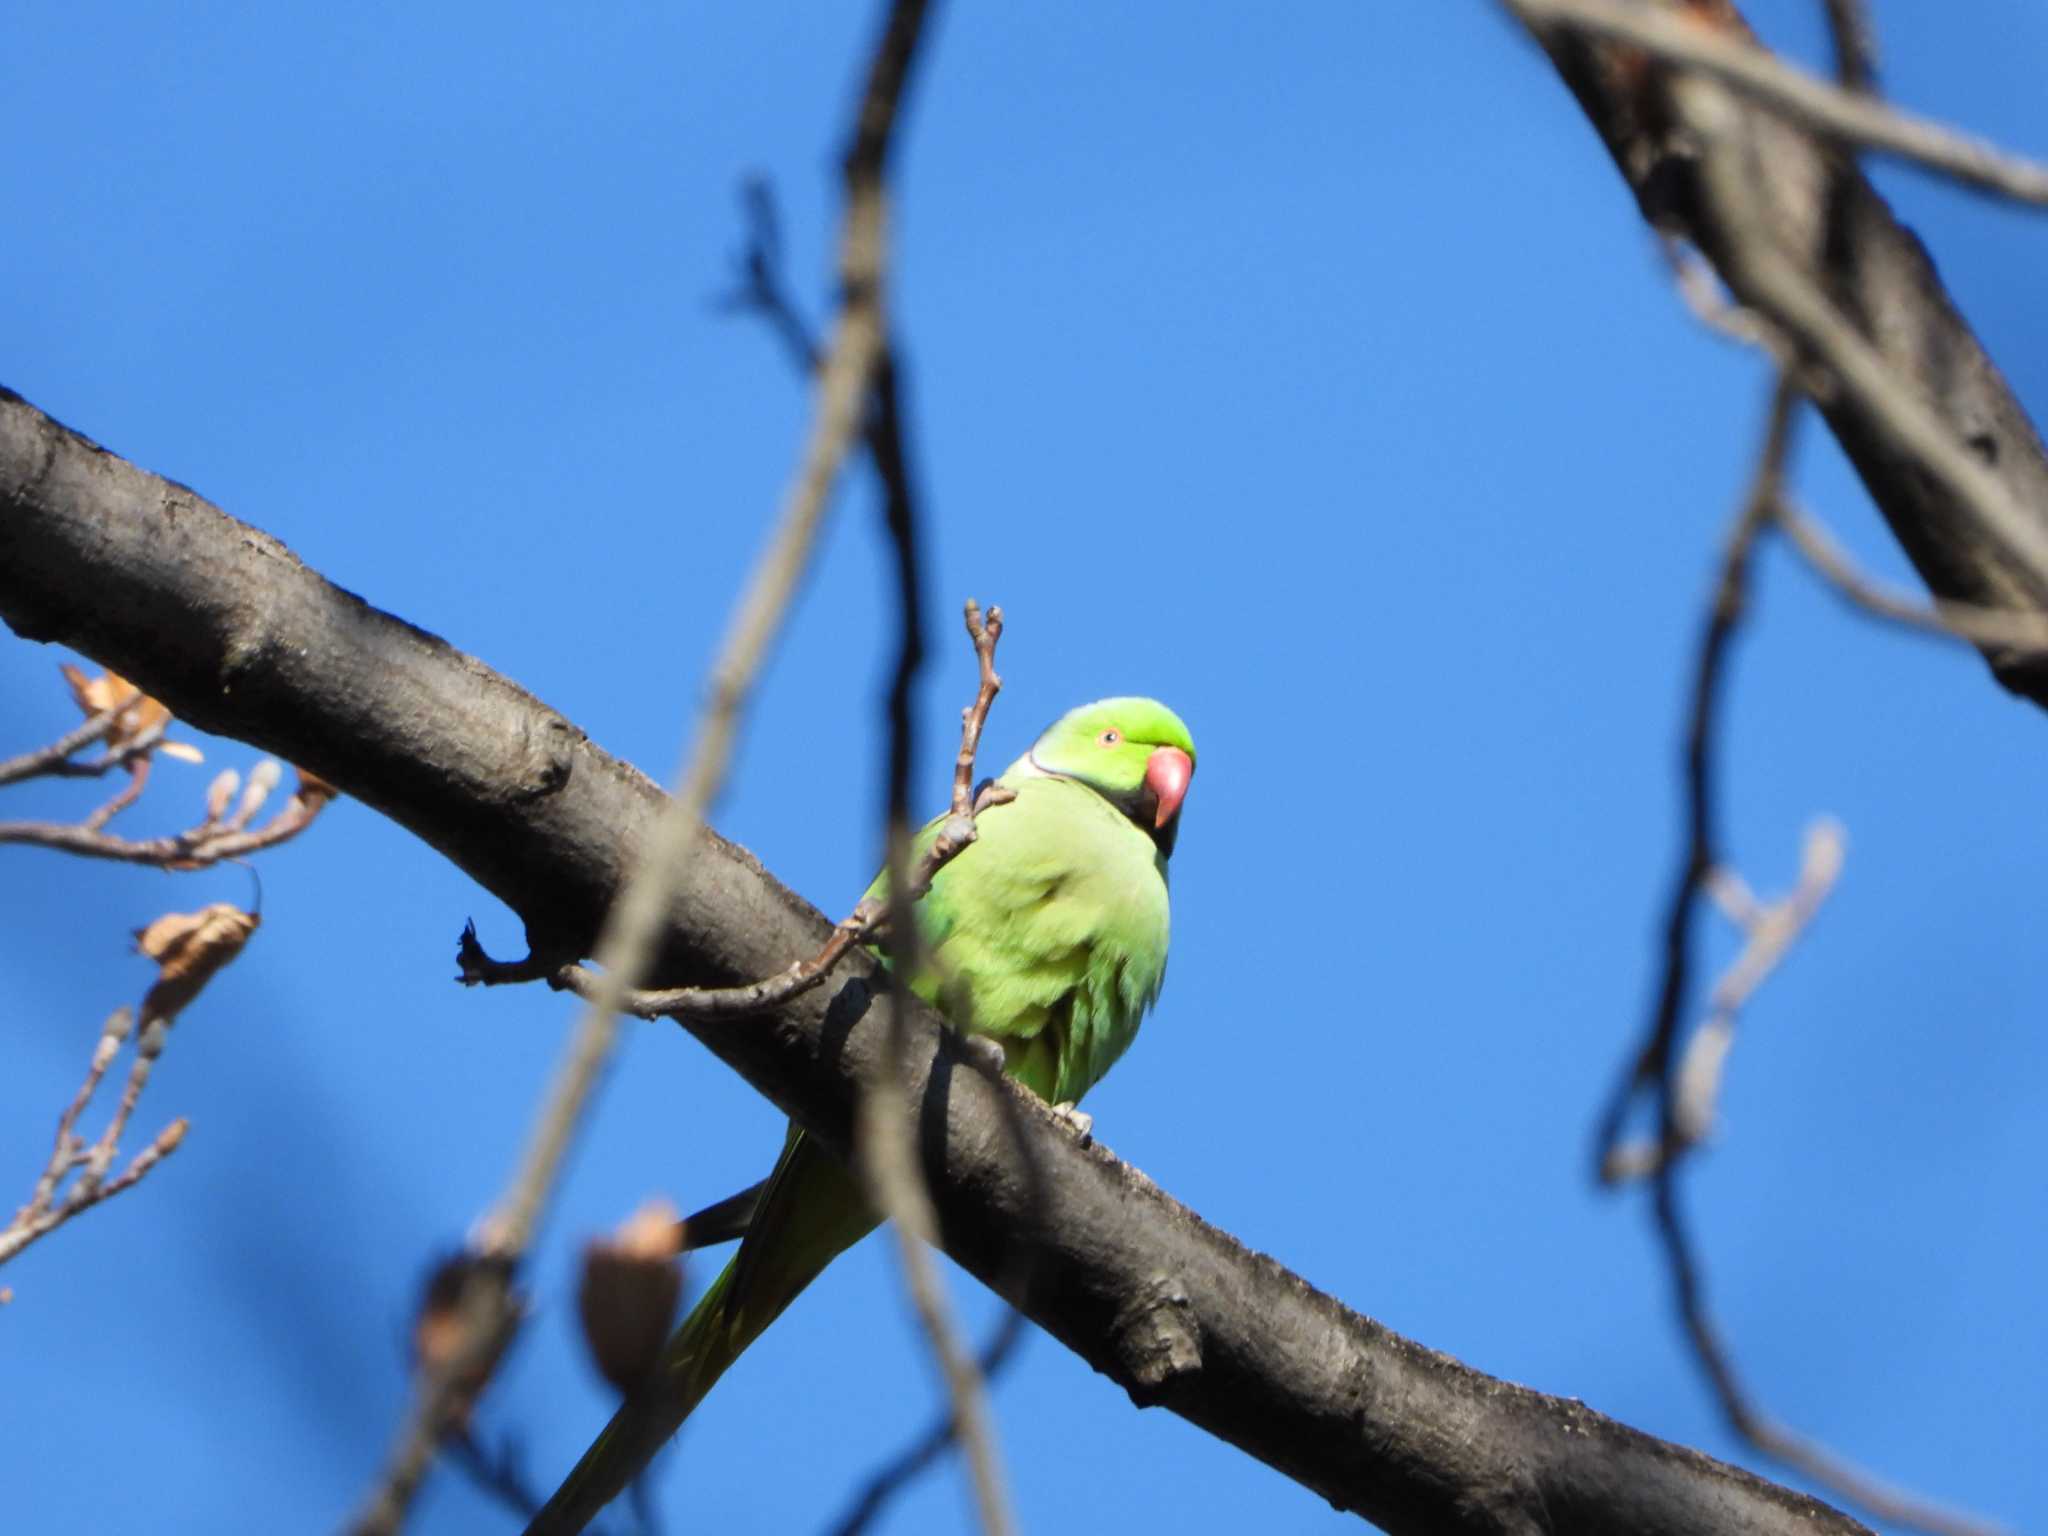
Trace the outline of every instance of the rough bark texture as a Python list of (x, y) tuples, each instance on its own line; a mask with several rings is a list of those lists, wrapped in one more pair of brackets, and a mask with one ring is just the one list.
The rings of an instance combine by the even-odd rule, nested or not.
[[(1678, 77), (1623, 45), (1594, 42), (1560, 28), (1538, 36), (1611, 155), (1649, 223), (1700, 248), (1739, 301), (1776, 320), (1774, 304), (1755, 278), (1763, 254), (1791, 259), (1909, 390), (1921, 398), (2032, 521), (2048, 528), (2048, 454), (2023, 405), (1955, 306), (1921, 240), (1898, 220), (1852, 158), (1826, 139), (1748, 98), (1730, 95), (1746, 142), (1746, 171), (1765, 218), (1746, 218), (1701, 174), (1703, 149), (1672, 92)], [(1949, 493), (1888, 417), (1846, 389), (1819, 401), (1824, 417), (1905, 551), (1937, 598), (1994, 607), (2048, 611), (2048, 569), (2014, 558), (2006, 542)], [(1985, 656), (2001, 684), (2048, 707), (2048, 656), (1991, 646)], [(1698, 6), (1735, 37), (1748, 30), (1727, 6)]]
[[(1390, 1532), (1847, 1533), (1865, 1528), (1815, 1501), (1562, 1400), (1490, 1378), (1379, 1327), (1203, 1221), (1100, 1146), (1084, 1147), (1034, 1099), (970, 1065), (921, 1006), (912, 1020), (921, 1152), (950, 1253), (1143, 1404), (1162, 1404)], [(520, 912), (543, 951), (581, 954), (660, 802), (658, 787), (590, 742), (571, 723), (477, 661), (326, 582), (279, 544), (179, 486), (137, 470), (0, 389), (0, 616), (23, 637), (67, 643), (124, 674), (194, 723), (300, 762), (414, 831)], [(767, 1018), (701, 1021), (693, 1031), (763, 1093), (843, 1153), (861, 1080), (883, 1057), (889, 1001), (859, 969)], [(829, 924), (737, 847), (714, 836), (674, 903), (659, 983), (728, 983), (772, 972), (819, 948)]]

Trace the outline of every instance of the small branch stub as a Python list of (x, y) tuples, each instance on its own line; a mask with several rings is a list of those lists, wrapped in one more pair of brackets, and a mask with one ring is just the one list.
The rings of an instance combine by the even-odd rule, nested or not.
[(1170, 1277), (1161, 1276), (1119, 1316), (1115, 1330), (1117, 1354), (1124, 1371), (1123, 1384), (1136, 1406), (1147, 1407), (1161, 1403), (1179, 1382), (1202, 1369), (1200, 1326), (1187, 1291)]

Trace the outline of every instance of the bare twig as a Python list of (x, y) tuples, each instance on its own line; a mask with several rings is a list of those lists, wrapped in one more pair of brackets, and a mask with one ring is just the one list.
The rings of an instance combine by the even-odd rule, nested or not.
[[(909, 1157), (908, 1121), (900, 1090), (870, 1082), (862, 1099), (868, 1123), (861, 1142), (876, 1206), (895, 1223), (906, 1244), (906, 1279), (921, 1320), (932, 1335), (956, 1405), (949, 1416), (963, 1425), (959, 1438), (969, 1455), (985, 1523), (996, 1532), (1009, 1529), (1007, 1510), (996, 1475), (992, 1437), (980, 1401), (983, 1389), (980, 1370), (954, 1340), (926, 1248), (937, 1241), (936, 1221), (915, 1164)], [(620, 995), (621, 1011), (644, 1017), (696, 1018), (741, 1016), (779, 1006), (819, 985), (848, 951), (881, 935), (915, 934), (915, 924), (893, 921), (898, 902), (863, 902), (839, 924), (816, 956), (760, 981), (727, 988), (629, 989)], [(987, 790), (977, 799), (961, 785), (971, 785), (975, 750), (1002, 679), (994, 671), (995, 648), (1003, 630), (1001, 608), (991, 608), (985, 621), (977, 603), (965, 604), (965, 627), (975, 647), (980, 673), (975, 702), (963, 711), (961, 754), (956, 759), (955, 808), (930, 846), (898, 884), (916, 898), (929, 891), (935, 873), (975, 840), (978, 813), (1013, 796)], [(538, 979), (531, 966), (490, 960), (469, 931), (463, 936), (463, 979), (484, 983)], [(545, 974), (551, 985), (596, 997), (601, 979), (586, 967), (570, 963)], [(891, 980), (916, 973), (917, 960), (894, 947), (891, 954)], [(898, 870), (905, 850), (893, 854)]]
[[(952, 1400), (951, 1418), (967, 1458), (981, 1529), (993, 1536), (1013, 1530), (986, 1402), (986, 1384), (976, 1362), (961, 1344), (931, 1254), (939, 1239), (937, 1214), (913, 1156), (911, 1122), (901, 1082), (889, 1072), (880, 1072), (867, 1085), (855, 1133), (869, 1194), (897, 1234), (899, 1258), (912, 1303), (932, 1346)], [(885, 1060), (892, 1066), (902, 1063), (908, 1040), (893, 1040)], [(892, 1017), (905, 1016), (900, 1005)]]
[[(1715, 996), (1715, 1014), (1728, 1016), (1718, 1032), (1682, 1059), (1675, 1046), (1692, 971), (1694, 919), (1700, 898), (1713, 888), (1718, 868), (1713, 757), (1726, 652), (1742, 615), (1755, 543), (1776, 518), (1797, 394), (1788, 373), (1779, 373), (1765, 437), (1747, 495), (1727, 542), (1695, 674), (1685, 761), (1688, 843), (1667, 909), (1663, 975), (1649, 1029), (1602, 1118), (1596, 1143), (1597, 1173), (1608, 1184), (1648, 1173), (1652, 1181), (1654, 1213), (1682, 1325), (1729, 1426), (1763, 1455), (1774, 1457), (1883, 1518), (1943, 1536), (1982, 1536), (1988, 1528), (1888, 1487), (1764, 1414), (1749, 1395), (1707, 1308), (1702, 1271), (1677, 1189), (1678, 1164), (1704, 1131), (1733, 1013), (1802, 927), (1834, 876), (1826, 843), (1809, 852), (1809, 872), (1790, 908), (1765, 925)], [(1645, 1092), (1654, 1092), (1658, 1113), (1656, 1142), (1646, 1149), (1621, 1138), (1628, 1111)], [(1723, 877), (1721, 884), (1727, 903), (1755, 918), (1755, 903)]]
[(809, 376), (819, 365), (820, 351), (809, 326), (797, 306), (783, 275), (781, 221), (772, 185), (765, 177), (751, 176), (742, 185), (741, 198), (747, 221), (747, 242), (737, 262), (739, 280), (734, 290), (718, 302), (723, 310), (752, 312), (764, 318), (783, 344), (798, 371)]
[(1984, 142), (1881, 103), (1863, 92), (1846, 90), (1787, 65), (1760, 47), (1685, 21), (1653, 6), (1616, 4), (1611, 0), (1504, 0), (1525, 24), (1538, 28), (1561, 26), (1614, 39), (1650, 52), (1662, 60), (1708, 74), (1830, 136), (1914, 162), (1970, 186), (2027, 204), (2048, 206), (2048, 167), (2010, 154)]
[(2006, 647), (2018, 650), (2048, 651), (2048, 614), (2025, 610), (1992, 608), (1936, 598), (1931, 605), (1876, 583), (1860, 570), (1825, 527), (1786, 496), (1780, 496), (1772, 519), (1811, 568), (1848, 602), (1874, 617), (1979, 647)]
[(1707, 80), (1679, 81), (1673, 93), (1701, 144), (1699, 167), (1702, 188), (1744, 238), (1729, 240), (1725, 263), (1732, 280), (1751, 294), (1754, 306), (1868, 413), (1883, 419), (1897, 441), (1997, 540), (2007, 561), (2024, 570), (2048, 571), (2048, 529), (2016, 501), (2005, 484), (1980, 463), (1918, 393), (1887, 364), (1810, 277), (1779, 249), (1757, 191), (1756, 147), (1731, 99)]
[[(520, 1446), (509, 1438), (492, 1448), (482, 1444), (467, 1427), (451, 1430), (442, 1444), (449, 1463), (466, 1476), (474, 1487), (523, 1523), (531, 1519), (541, 1506), (541, 1498), (529, 1480)], [(652, 1508), (644, 1502), (648, 1487), (644, 1479), (635, 1483), (630, 1491), (634, 1508), (633, 1536), (658, 1536), (659, 1527)]]
[[(885, 518), (897, 559), (901, 644), (886, 709), (890, 725), (883, 810), (888, 904), (902, 915), (885, 930), (892, 996), (891, 1035), (885, 1068), (868, 1083), (857, 1128), (870, 1197), (895, 1234), (905, 1283), (952, 1399), (952, 1418), (967, 1461), (981, 1527), (990, 1536), (1013, 1529), (982, 1374), (959, 1337), (930, 1249), (939, 1241), (937, 1215), (916, 1160), (912, 1124), (903, 1084), (910, 1044), (908, 985), (924, 968), (922, 935), (908, 908), (930, 889), (930, 874), (911, 886), (910, 780), (917, 749), (912, 693), (924, 656), (916, 507), (894, 365), (886, 356), (879, 375), (868, 441), (884, 490)], [(999, 608), (985, 625), (971, 599), (963, 615), (981, 667), (976, 702), (965, 711), (950, 814), (932, 846), (930, 863), (951, 857), (975, 836), (970, 787), (982, 724), (1001, 682), (993, 672), (993, 651), (1002, 626)]]
[(1654, 1178), (1656, 1222), (1669, 1262), (1682, 1323), (1730, 1427), (1759, 1452), (1780, 1462), (1840, 1497), (1852, 1501), (1883, 1521), (1942, 1536), (1996, 1536), (2003, 1529), (1927, 1501), (1885, 1483), (1792, 1430), (1760, 1410), (1735, 1374), (1732, 1359), (1705, 1305), (1704, 1282), (1695, 1248), (1683, 1217), (1673, 1168), (1667, 1164)]
[[(249, 815), (222, 817), (210, 811), (205, 820), (186, 831), (158, 838), (126, 839), (97, 830), (116, 811), (132, 801), (143, 781), (139, 772), (127, 790), (82, 824), (66, 824), (30, 821), (0, 822), (0, 844), (25, 844), (86, 856), (180, 871), (197, 870), (274, 847), (304, 832), (336, 794), (326, 782), (302, 772), (293, 796), (262, 828), (248, 829)], [(146, 769), (146, 757), (135, 766)]]
[(80, 1160), (84, 1152), (73, 1134), (76, 1123), (88, 1106), (106, 1072), (133, 1027), (133, 1010), (125, 1006), (115, 1011), (106, 1021), (81, 1087), (59, 1120), (53, 1153), (25, 1211), (40, 1214), (50, 1208), (58, 1183)]
[[(0, 842), (33, 843), (64, 847), (67, 851), (93, 853), (119, 842), (97, 837), (103, 827), (140, 798), (149, 780), (153, 753), (161, 746), (167, 753), (197, 761), (199, 753), (187, 744), (164, 741), (173, 717), (167, 708), (112, 672), (93, 677), (67, 663), (62, 670), (76, 700), (89, 716), (83, 724), (47, 747), (0, 764), (0, 787), (36, 776), (79, 778), (101, 777), (118, 768), (128, 771), (128, 783), (77, 825), (36, 822), (0, 823)], [(107, 749), (97, 758), (82, 762), (72, 760), (87, 744), (104, 740)]]
[[(754, 573), (710, 677), (708, 702), (676, 796), (663, 811), (631, 877), (611, 907), (596, 947), (599, 971), (565, 1063), (559, 1070), (519, 1172), (487, 1223), (482, 1242), (487, 1251), (515, 1262), (523, 1254), (615, 1040), (617, 1011), (652, 956), (672, 897), (701, 841), (704, 819), (723, 782), (748, 694), (809, 560), (830, 496), (860, 428), (883, 348), (881, 273), (887, 220), (882, 177), (903, 84), (921, 27), (923, 0), (900, 0), (878, 48), (847, 163), (848, 205), (841, 241), (842, 300), (815, 387), (815, 415), (773, 541)], [(358, 1530), (396, 1530), (447, 1423), (460, 1376), (449, 1369), (428, 1386)], [(479, 1353), (516, 1320), (510, 1306), (484, 1298), (484, 1329), (473, 1331)]]
[(1597, 1131), (1595, 1166), (1603, 1182), (1613, 1182), (1622, 1172), (1616, 1165), (1628, 1113), (1643, 1092), (1655, 1090), (1666, 1107), (1658, 1136), (1668, 1152), (1676, 1134), (1668, 1111), (1676, 1041), (1692, 973), (1694, 910), (1717, 861), (1713, 759), (1720, 695), (1728, 650), (1745, 608), (1752, 554), (1776, 500), (1796, 415), (1797, 393), (1782, 374), (1774, 388), (1764, 438), (1749, 490), (1726, 540), (1712, 604), (1702, 633), (1695, 670), (1684, 760), (1687, 814), (1687, 846), (1667, 904), (1663, 972), (1649, 1028), (1614, 1093)]
[(1703, 1142), (1713, 1128), (1725, 1063), (1733, 1042), (1740, 1010), (1813, 920), (1840, 873), (1846, 838), (1840, 824), (1823, 818), (1806, 831), (1799, 881), (1791, 893), (1777, 902), (1759, 903), (1733, 870), (1716, 866), (1706, 875), (1706, 892), (1745, 936), (1744, 948), (1712, 988), (1707, 1016), (1690, 1037), (1675, 1072), (1674, 1139), (1669, 1148), (1654, 1138), (1614, 1147), (1602, 1167), (1609, 1183), (1652, 1175)]
[(1822, 0), (1834, 50), (1837, 81), (1845, 91), (1875, 93), (1877, 83), (1878, 49), (1876, 33), (1863, 0)]
[(0, 788), (38, 776), (84, 777), (99, 776), (125, 764), (135, 753), (147, 751), (161, 735), (165, 724), (154, 726), (147, 743), (139, 740), (128, 747), (81, 764), (69, 760), (79, 752), (114, 732), (123, 715), (145, 696), (132, 686), (126, 695), (111, 706), (91, 715), (85, 722), (47, 746), (0, 762)]
[[(1709, 329), (1740, 344), (1769, 351), (1784, 347), (1775, 331), (1729, 297), (1712, 268), (1691, 245), (1666, 232), (1657, 231), (1658, 246), (1670, 270), (1676, 292), (1694, 317)], [(1778, 357), (1781, 366), (1793, 360), (1789, 357)]]
[(1762, 905), (1755, 901), (1732, 870), (1716, 869), (1709, 879), (1709, 895), (1745, 932), (1745, 946), (1711, 991), (1707, 1019), (1694, 1033), (1678, 1071), (1676, 1118), (1680, 1135), (1687, 1145), (1697, 1144), (1712, 1129), (1723, 1068), (1741, 1009), (1812, 922), (1840, 875), (1847, 838), (1840, 824), (1825, 817), (1808, 828), (1804, 841), (1799, 879), (1792, 892), (1780, 901)]
[(472, 1484), (522, 1521), (529, 1520), (540, 1506), (540, 1497), (527, 1480), (521, 1460), (509, 1442), (494, 1450), (486, 1449), (467, 1427), (450, 1432), (445, 1438), (444, 1449), (451, 1464), (459, 1468)]
[[(75, 1125), (102, 1084), (120, 1048), (136, 1030), (135, 1013), (120, 1008), (104, 1024), (82, 1085), (59, 1119), (53, 1150), (29, 1200), (0, 1234), (0, 1264), (85, 1210), (135, 1185), (182, 1143), (188, 1123), (175, 1119), (118, 1175), (110, 1178), (124, 1133), (166, 1043), (173, 1020), (242, 949), (261, 923), (259, 917), (226, 903), (215, 903), (195, 913), (167, 913), (136, 933), (138, 950), (158, 964), (159, 974), (143, 999), (135, 1054), (117, 1106), (101, 1136), (88, 1147), (76, 1133)], [(62, 1183), (74, 1172), (78, 1175), (66, 1190)]]
[[(874, 356), (867, 326), (843, 321), (820, 383), (817, 419), (774, 540), (752, 580), (712, 675), (709, 701), (675, 798), (666, 806), (638, 863), (611, 910), (595, 949), (600, 968), (588, 981), (585, 1010), (548, 1094), (521, 1166), (478, 1240), (480, 1248), (513, 1263), (523, 1256), (615, 1041), (618, 1008), (651, 955), (682, 867), (700, 841), (704, 817), (723, 780), (748, 692), (808, 561), (822, 515), (849, 445)], [(518, 1319), (507, 1280), (493, 1267), (480, 1267), (471, 1286), (478, 1299), (463, 1309), (468, 1345), (423, 1383), (386, 1471), (354, 1528), (364, 1534), (397, 1530), (447, 1428), (465, 1404), (465, 1383), (479, 1361), (495, 1357)]]
[[(963, 710), (963, 732), (952, 785), (951, 816), (968, 816), (980, 808), (974, 797), (973, 778), (980, 740), (990, 706), (1003, 683), (993, 666), (995, 648), (1001, 636), (1003, 619), (1001, 608), (992, 606), (984, 623), (975, 604), (968, 603), (966, 613), (967, 630), (975, 648), (979, 669), (977, 696), (973, 704)], [(993, 793), (1013, 799), (1012, 792), (997, 789)], [(1003, 803), (993, 797), (987, 804)]]
[[(146, 1020), (120, 1101), (106, 1129), (89, 1148), (76, 1134), (75, 1127), (133, 1028), (133, 1011), (123, 1007), (110, 1016), (101, 1032), (82, 1085), (60, 1117), (51, 1156), (29, 1199), (0, 1234), (0, 1264), (74, 1217), (137, 1184), (181, 1143), (188, 1125), (183, 1118), (173, 1120), (117, 1177), (107, 1177), (118, 1154), (120, 1140), (168, 1036), (168, 1023), (161, 1019)], [(63, 1186), (65, 1178), (76, 1171), (79, 1175), (66, 1190)]]
[[(896, 1494), (932, 1464), (953, 1443), (960, 1429), (957, 1415), (949, 1413), (942, 1416), (899, 1454), (886, 1461), (857, 1492), (844, 1513), (827, 1528), (834, 1536), (858, 1536), (870, 1528)], [(993, 1383), (1012, 1358), (1027, 1332), (1023, 1315), (1010, 1310), (974, 1363), (985, 1382)]]
[(151, 759), (145, 754), (135, 757), (129, 762), (129, 781), (113, 796), (94, 811), (80, 825), (81, 830), (88, 833), (97, 833), (117, 815), (134, 804), (145, 790), (149, 780)]

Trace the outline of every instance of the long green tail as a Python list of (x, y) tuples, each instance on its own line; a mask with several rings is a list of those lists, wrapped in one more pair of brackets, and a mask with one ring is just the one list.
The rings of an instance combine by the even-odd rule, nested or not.
[(737, 1254), (699, 1300), (670, 1341), (649, 1384), (627, 1400), (528, 1527), (526, 1536), (574, 1536), (634, 1479), (678, 1429), (728, 1367), (838, 1255), (877, 1225), (853, 1174), (793, 1125), (776, 1168), (767, 1183)]

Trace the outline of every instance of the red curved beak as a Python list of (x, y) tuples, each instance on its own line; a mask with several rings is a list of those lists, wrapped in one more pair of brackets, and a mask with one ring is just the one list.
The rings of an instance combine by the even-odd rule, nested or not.
[(1164, 827), (1178, 812), (1190, 782), (1194, 765), (1188, 754), (1174, 747), (1162, 746), (1150, 753), (1144, 782), (1154, 795), (1157, 803), (1155, 829)]

